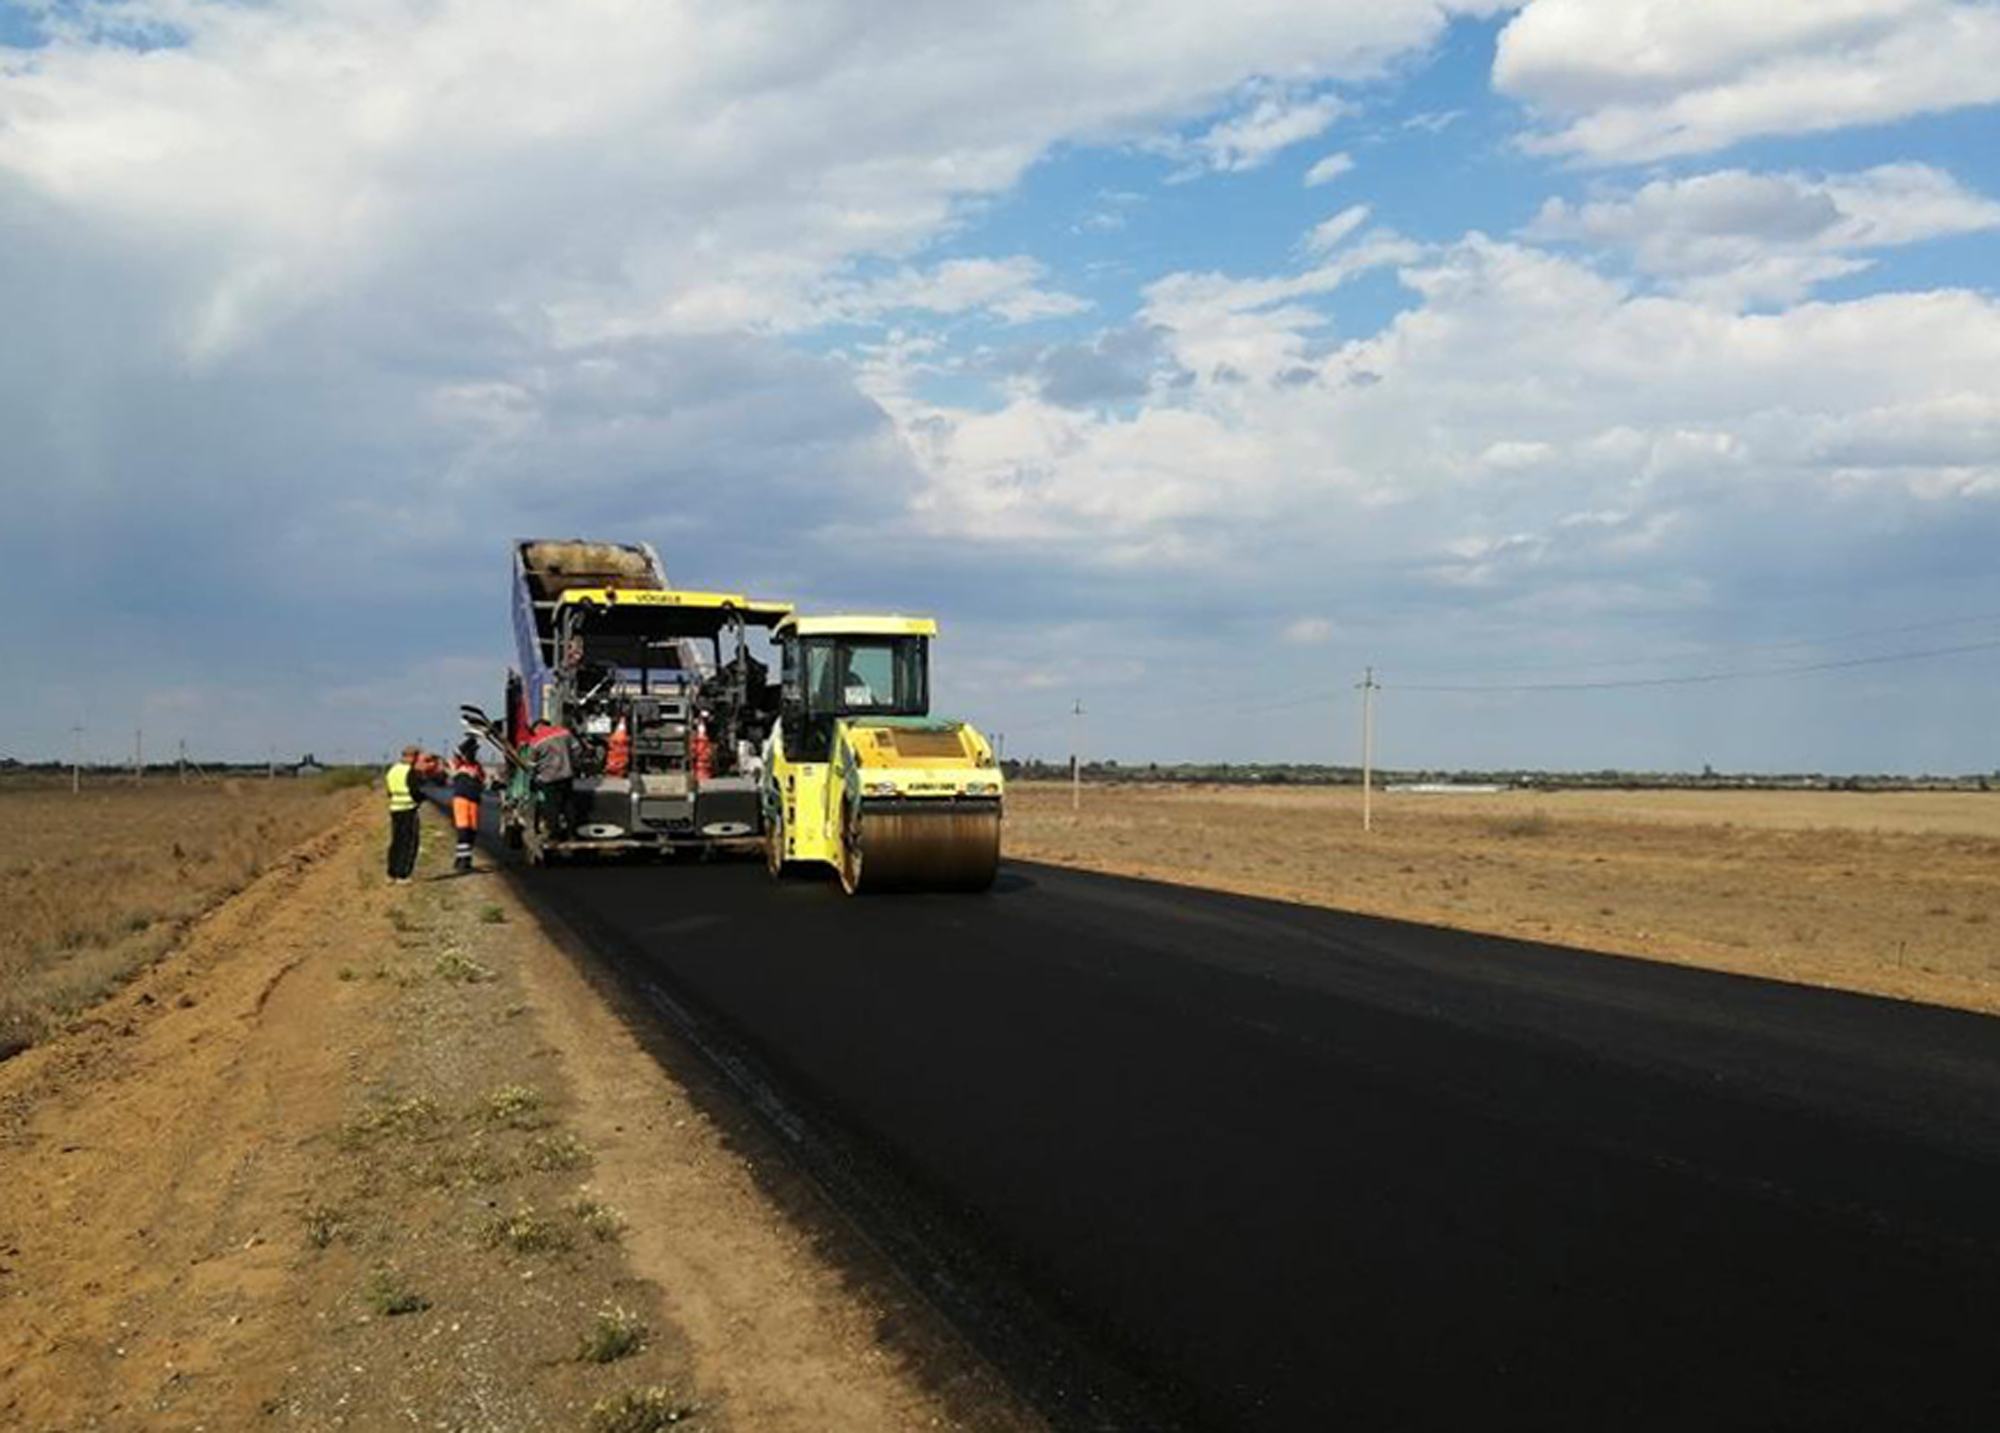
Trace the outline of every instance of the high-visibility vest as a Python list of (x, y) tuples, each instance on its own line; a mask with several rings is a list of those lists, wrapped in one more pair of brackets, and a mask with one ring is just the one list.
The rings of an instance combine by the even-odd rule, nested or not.
[(408, 762), (398, 762), (387, 769), (385, 782), (389, 798), (389, 809), (393, 812), (413, 810), (417, 808), (417, 800), (411, 784), (412, 768)]

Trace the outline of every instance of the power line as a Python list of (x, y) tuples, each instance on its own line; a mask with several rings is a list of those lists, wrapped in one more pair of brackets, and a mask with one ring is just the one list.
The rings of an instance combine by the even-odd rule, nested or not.
[(1225, 702), (1216, 704), (1226, 706), (1233, 714), (1252, 715), (1324, 703), (1333, 703), (1342, 700), (1342, 694), (1338, 692), (1317, 691), (1306, 695), (1268, 703), (1244, 706), (1235, 706)]
[(2000, 639), (1938, 648), (1764, 668), (1747, 668), (1674, 676), (1593, 681), (1505, 684), (1394, 684), (1394, 690), (1421, 693), (1522, 693), (1630, 689), (1709, 684), (1729, 681), (1833, 671), (1922, 660), (1987, 651), (2000, 650)]
[(1375, 678), (1374, 668), (1370, 665), (1366, 670), (1363, 681), (1357, 685), (1362, 694), (1362, 821), (1364, 833), (1372, 830), (1373, 718), (1375, 692), (1381, 689), (1381, 685)]
[(1080, 724), (1086, 710), (1080, 698), (1074, 701), (1070, 715), (1073, 723), (1071, 730), (1072, 744), (1071, 762), (1072, 812), (1080, 811)]
[[(1824, 661), (1757, 668), (1740, 668), (1674, 676), (1621, 679), (1504, 684), (1417, 684), (1385, 683), (1374, 677), (1372, 667), (1360, 687), (1365, 707), (1374, 691), (1428, 694), (1516, 694), (1645, 689), (1715, 684), (1733, 681), (1846, 670), (1995, 651), (2000, 651), (2000, 638), (1980, 642)], [(1342, 701), (1344, 693), (1321, 690), (1267, 703), (1235, 705), (1226, 698), (1176, 705), (1175, 712), (1226, 709), (1237, 715), (1250, 715)], [(1009, 723), (1017, 733), (1046, 727), (1060, 721), (1078, 721), (1084, 714), (1080, 700), (1068, 711), (1024, 722)], [(1073, 776), (1079, 763), (1079, 753), (1071, 752)], [(1164, 713), (1140, 713), (1129, 721)]]

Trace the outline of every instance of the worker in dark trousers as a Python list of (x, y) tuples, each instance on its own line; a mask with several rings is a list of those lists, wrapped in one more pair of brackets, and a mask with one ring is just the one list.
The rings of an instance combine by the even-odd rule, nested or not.
[(571, 836), (573, 820), (576, 743), (572, 733), (560, 724), (542, 723), (534, 730), (526, 752), (532, 765), (534, 785), (539, 793), (545, 827), (555, 839), (566, 840)]
[(419, 815), (419, 787), (439, 773), (436, 758), (427, 756), (419, 747), (413, 745), (403, 748), (401, 759), (385, 772), (385, 786), (389, 800), (391, 827), (387, 859), (387, 873), (392, 883), (404, 884), (410, 881), (420, 848)]
[(469, 874), (473, 869), (473, 852), (479, 826), (481, 798), (485, 784), (485, 774), (477, 759), (477, 739), (468, 736), (457, 748), (449, 770), (452, 799), (452, 813), (456, 839), (454, 859), (454, 874)]

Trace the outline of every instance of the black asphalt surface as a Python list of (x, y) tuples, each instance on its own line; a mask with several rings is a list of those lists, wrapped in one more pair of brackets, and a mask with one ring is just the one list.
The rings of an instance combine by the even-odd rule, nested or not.
[[(976, 1313), (988, 1280), (1026, 1295), (984, 1328), (1076, 1347), (1081, 1363), (1041, 1363), (1038, 1397), (1060, 1425), (1250, 1429), (2000, 1429), (2000, 1020), (1031, 865), (1009, 864), (991, 895), (845, 898), (830, 881), (771, 882), (759, 864), (691, 862), (524, 872), (527, 890), (615, 956), (622, 976), (696, 1018), (782, 1095), (781, 1125), (808, 1115), (872, 1160), (871, 1219), (901, 1221), (974, 1259), (935, 1279)], [(1142, 1398), (1094, 1401), (1082, 1384), (1124, 1370)]]

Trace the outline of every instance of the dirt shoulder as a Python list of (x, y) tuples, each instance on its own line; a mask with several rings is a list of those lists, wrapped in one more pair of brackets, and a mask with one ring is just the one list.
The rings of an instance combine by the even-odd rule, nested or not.
[(1372, 832), (1363, 833), (1358, 791), (1130, 785), (1087, 788), (1075, 813), (1067, 787), (1025, 782), (1010, 788), (1005, 845), (1013, 857), (1547, 942), (2000, 1014), (2000, 794), (1506, 793), (1473, 797), (1377, 794)]
[(0, 1066), (0, 1425), (36, 1430), (434, 1427), (456, 1429), (893, 1429), (1034, 1427), (990, 1376), (898, 1285), (829, 1258), (806, 1191), (781, 1209), (710, 1107), (625, 1026), (496, 875), (442, 878), (444, 833), (430, 828), (418, 883), (390, 889), (379, 876), (382, 817), (372, 806), (353, 812), (189, 928), (180, 945), (72, 1029)]

